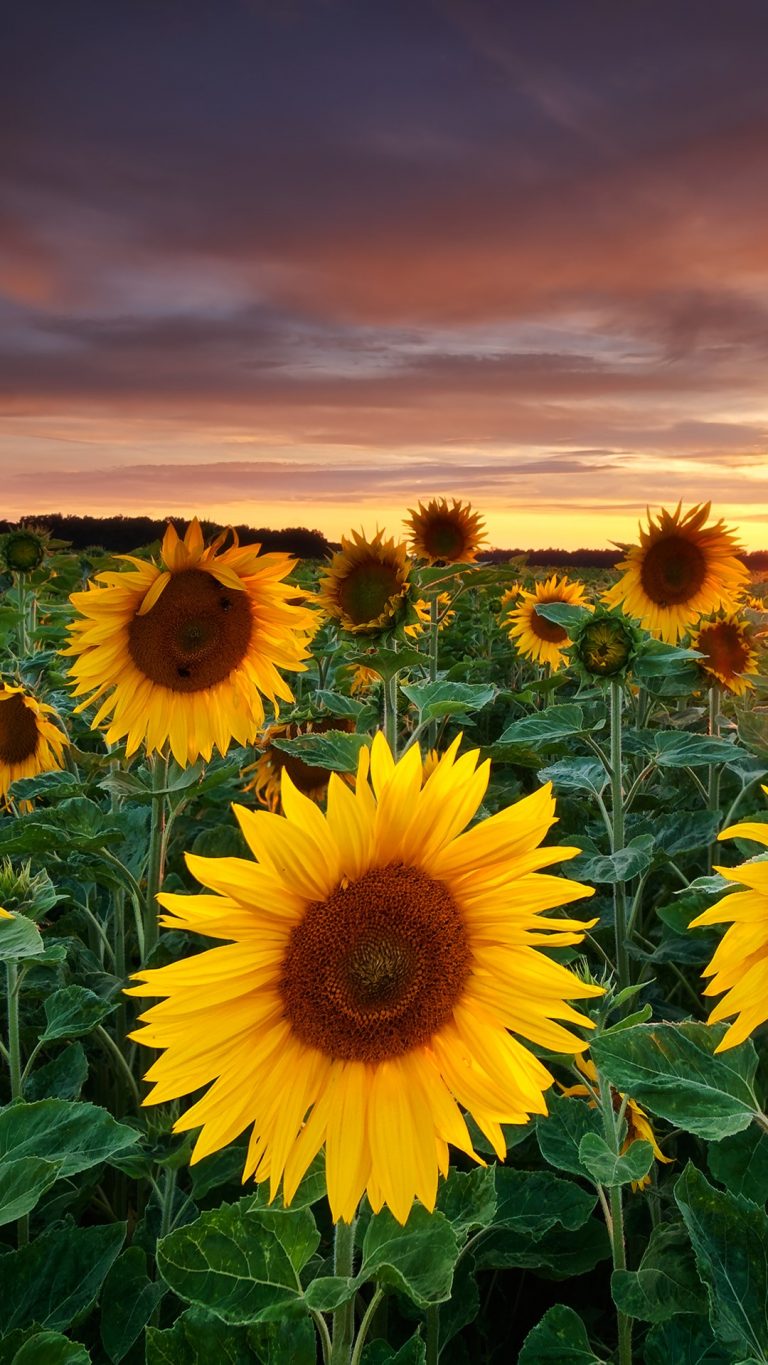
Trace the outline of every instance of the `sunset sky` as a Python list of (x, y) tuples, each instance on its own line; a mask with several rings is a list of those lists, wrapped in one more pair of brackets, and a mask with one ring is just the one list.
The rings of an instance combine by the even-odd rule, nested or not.
[(0, 43), (0, 517), (50, 511), (192, 514), (265, 526), (307, 525), (336, 538), (352, 526), (398, 528), (404, 510), (425, 495), (467, 496), (486, 514), (492, 543), (502, 546), (597, 546), (633, 537), (645, 506), (706, 500), (739, 528), (747, 548), (768, 548), (768, 6), (764, 0), (647, 0), (537, 0), (25, 0)]

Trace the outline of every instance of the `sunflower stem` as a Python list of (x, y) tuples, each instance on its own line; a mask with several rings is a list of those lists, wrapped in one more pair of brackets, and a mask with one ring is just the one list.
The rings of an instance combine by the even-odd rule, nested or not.
[[(439, 652), (439, 606), (437, 594), (433, 594), (430, 600), (429, 651), (429, 674), (430, 682), (436, 682), (438, 670)], [(437, 732), (437, 719), (429, 723), (427, 742), (430, 749), (435, 747)]]
[(439, 1304), (431, 1304), (426, 1311), (426, 1365), (437, 1365), (439, 1356)]
[(29, 649), (26, 590), (25, 577), (23, 573), (16, 573), (16, 589), (18, 608), (18, 652), (19, 658), (24, 658), (28, 655)]
[[(614, 854), (623, 848), (625, 840), (624, 819), (624, 797), (622, 779), (622, 728), (623, 686), (620, 681), (612, 680), (610, 684), (610, 743), (612, 849)], [(626, 900), (624, 883), (615, 882), (613, 896), (616, 961), (619, 989), (623, 989), (630, 984), (629, 958), (627, 948)]]
[[(607, 1224), (612, 1250), (613, 1270), (627, 1270), (624, 1230), (622, 1188), (619, 1184), (610, 1188), (610, 1220)], [(614, 1112), (612, 1091), (609, 1083), (600, 1074), (599, 1079), (601, 1104), (605, 1137), (612, 1151), (618, 1155), (620, 1151), (623, 1111), (618, 1115)], [(617, 1309), (618, 1365), (632, 1365), (632, 1319)]]
[[(21, 984), (24, 974), (20, 976), (17, 963), (9, 960), (6, 964), (7, 993), (8, 1055), (11, 1097), (12, 1101), (22, 1100), (23, 1096), (19, 1016), (19, 1004)], [(25, 1215), (16, 1221), (18, 1246), (26, 1245), (29, 1240), (29, 1216)]]
[(384, 706), (383, 725), (385, 737), (394, 758), (397, 759), (398, 709), (398, 674), (395, 673), (385, 679), (383, 693)]
[[(349, 1302), (342, 1304), (334, 1310), (332, 1332), (331, 1365), (350, 1365), (354, 1335), (355, 1301), (353, 1297)], [(354, 1242), (357, 1217), (348, 1223), (341, 1219), (335, 1224), (334, 1239), (334, 1276), (350, 1279), (354, 1271)]]
[[(708, 735), (716, 739), (720, 737), (719, 717), (720, 713), (720, 689), (716, 684), (709, 688), (708, 699)], [(711, 812), (719, 812), (720, 786), (721, 769), (717, 763), (709, 764), (707, 791), (707, 809)], [(707, 875), (712, 875), (715, 852), (715, 845), (713, 841), (708, 847), (707, 854)]]
[(164, 833), (166, 813), (166, 797), (168, 758), (156, 753), (150, 760), (152, 780), (152, 799), (144, 926), (144, 958), (149, 958), (157, 942), (158, 936), (158, 910), (156, 896), (162, 886), (163, 870)]

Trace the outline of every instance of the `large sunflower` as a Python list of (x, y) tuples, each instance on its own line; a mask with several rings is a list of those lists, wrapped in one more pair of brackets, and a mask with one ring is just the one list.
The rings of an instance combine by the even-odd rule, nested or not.
[(164, 924), (232, 941), (193, 958), (138, 974), (137, 996), (168, 997), (145, 1012), (136, 1040), (166, 1050), (147, 1072), (154, 1086), (145, 1103), (159, 1103), (211, 1086), (176, 1123), (177, 1131), (202, 1127), (192, 1161), (220, 1149), (253, 1124), (243, 1178), (269, 1179), (272, 1198), (281, 1184), (288, 1204), (314, 1155), (325, 1145), (327, 1185), (333, 1217), (351, 1221), (364, 1190), (376, 1211), (385, 1203), (403, 1223), (416, 1196), (432, 1210), (440, 1171), (448, 1170), (448, 1143), (475, 1156), (461, 1108), (468, 1109), (501, 1158), (506, 1151), (501, 1123), (522, 1124), (547, 1109), (543, 1095), (553, 1077), (517, 1036), (558, 1053), (582, 1051), (587, 1043), (557, 1022), (590, 1023), (566, 1001), (601, 993), (540, 950), (579, 943), (588, 924), (540, 913), (592, 894), (589, 887), (539, 871), (576, 854), (576, 848), (538, 847), (556, 817), (550, 785), (466, 831), (487, 787), (489, 763), (477, 767), (478, 751), (457, 757), (457, 739), (424, 783), (421, 754), (414, 745), (397, 764), (380, 733), (362, 753), (354, 792), (332, 774), (326, 816), (282, 774), (283, 816), (234, 808), (255, 860), (187, 856), (190, 871), (213, 893), (196, 897), (163, 894)]
[(232, 738), (243, 745), (254, 741), (264, 721), (262, 694), (276, 706), (276, 699), (293, 701), (293, 694), (277, 669), (303, 670), (307, 641), (315, 625), (312, 612), (289, 604), (296, 590), (283, 582), (296, 561), (281, 553), (260, 555), (258, 545), (240, 546), (235, 532), (232, 545), (224, 551), (225, 531), (207, 549), (196, 518), (181, 541), (170, 523), (161, 548), (162, 568), (131, 556), (119, 556), (132, 564), (132, 570), (98, 574), (98, 585), (70, 596), (81, 616), (71, 624), (72, 639), (65, 653), (78, 657), (72, 668), (75, 695), (90, 694), (79, 709), (101, 700), (92, 728), (106, 721), (109, 744), (125, 738), (128, 756), (144, 742), (149, 752), (162, 750), (167, 741), (178, 764), (185, 765), (201, 755), (209, 761), (214, 744), (223, 756)]
[(520, 605), (503, 619), (503, 623), (511, 639), (516, 640), (518, 653), (535, 662), (548, 665), (554, 671), (566, 666), (567, 661), (564, 650), (571, 642), (564, 628), (540, 615), (537, 609), (539, 605), (559, 603), (589, 607), (582, 583), (570, 581), (565, 574), (561, 579), (554, 573), (545, 583), (535, 583), (533, 591), (520, 591)]
[(420, 501), (416, 509), (409, 509), (409, 518), (404, 522), (410, 531), (412, 551), (415, 556), (432, 564), (444, 564), (474, 561), (485, 537), (483, 517), (472, 510), (471, 504), (453, 498), (451, 507), (446, 499), (432, 499), (425, 505)]
[(57, 715), (51, 706), (38, 701), (20, 687), (0, 683), (0, 798), (5, 799), (12, 782), (62, 767), (64, 751), (70, 740), (50, 717)]
[(342, 537), (342, 549), (333, 555), (326, 574), (319, 582), (318, 602), (322, 609), (346, 631), (354, 634), (379, 633), (392, 628), (405, 616), (409, 595), (410, 568), (405, 543), (396, 544), (393, 538), (385, 540), (383, 531), (379, 530), (371, 540), (367, 540), (362, 532), (353, 531), (350, 538)]
[(736, 612), (718, 619), (701, 623), (691, 642), (693, 648), (703, 655), (698, 664), (710, 682), (719, 683), (734, 695), (743, 695), (754, 686), (750, 676), (756, 675), (758, 671), (753, 639), (748, 623)]
[(649, 512), (647, 531), (640, 527), (640, 544), (629, 548), (626, 558), (616, 567), (624, 571), (618, 582), (603, 595), (609, 605), (624, 604), (624, 610), (637, 619), (654, 635), (674, 645), (700, 617), (719, 610), (734, 611), (749, 582), (749, 572), (737, 556), (742, 550), (722, 520), (707, 526), (711, 503), (697, 505), (682, 516), (680, 503), (672, 514), (664, 508), (656, 521)]
[(324, 798), (332, 770), (316, 765), (310, 765), (297, 755), (288, 753), (272, 744), (274, 739), (293, 739), (303, 734), (321, 734), (331, 731), (354, 731), (354, 721), (349, 718), (336, 716), (297, 723), (270, 726), (259, 741), (260, 755), (256, 762), (243, 769), (241, 776), (249, 778), (242, 791), (253, 793), (258, 801), (272, 811), (278, 810), (280, 805), (281, 773), (285, 769), (299, 791), (313, 800), (320, 801)]
[[(724, 995), (710, 1013), (708, 1023), (716, 1023), (735, 1015), (735, 1019), (714, 1051), (720, 1052), (740, 1044), (761, 1024), (768, 1020), (768, 861), (743, 863), (735, 868), (716, 867), (718, 873), (743, 888), (726, 896), (690, 922), (689, 928), (724, 923), (730, 924), (702, 976), (713, 978), (704, 989), (705, 996)], [(718, 839), (735, 838), (752, 840), (768, 848), (768, 824), (744, 821), (721, 832)]]

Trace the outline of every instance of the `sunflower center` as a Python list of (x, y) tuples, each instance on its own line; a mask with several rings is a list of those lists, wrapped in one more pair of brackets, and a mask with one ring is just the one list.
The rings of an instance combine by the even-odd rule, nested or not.
[(539, 613), (538, 609), (534, 608), (531, 619), (531, 629), (538, 638), (551, 643), (560, 644), (567, 640), (567, 632), (563, 627), (547, 619)]
[(396, 566), (372, 560), (354, 565), (338, 586), (339, 604), (348, 618), (357, 626), (377, 622), (386, 611), (393, 597), (400, 594), (402, 589), (401, 577)]
[(211, 574), (196, 568), (174, 572), (158, 600), (145, 615), (134, 617), (129, 626), (129, 652), (137, 668), (155, 683), (178, 692), (194, 692), (209, 688), (224, 680), (241, 663), (249, 648), (253, 621), (250, 599), (246, 591), (234, 591), (222, 586)]
[(20, 693), (14, 693), (5, 700), (0, 701), (0, 762), (7, 765), (19, 764), (32, 757), (36, 752), (39, 736), (35, 714), (24, 702)]
[(737, 675), (745, 670), (749, 661), (749, 647), (741, 635), (737, 627), (727, 622), (719, 622), (702, 636), (699, 646), (705, 656), (703, 662), (705, 667), (729, 677)]
[(653, 602), (662, 607), (672, 606), (687, 602), (697, 594), (705, 582), (707, 571), (707, 561), (704, 553), (699, 546), (683, 536), (671, 535), (656, 541), (645, 552), (640, 571), (641, 584), (646, 594)]
[(302, 921), (293, 929), (283, 964), (281, 987), (286, 1014), (296, 1034), (306, 1044), (336, 1059), (376, 1062), (401, 1055), (424, 1044), (447, 1023), (463, 991), (470, 969), (471, 955), (462, 916), (447, 887), (417, 869), (397, 864), (370, 870), (353, 883), (336, 889), (325, 901), (311, 903)]
[(425, 549), (432, 558), (450, 560), (456, 559), (465, 551), (466, 539), (462, 526), (454, 519), (448, 516), (430, 516), (424, 526), (422, 538)]

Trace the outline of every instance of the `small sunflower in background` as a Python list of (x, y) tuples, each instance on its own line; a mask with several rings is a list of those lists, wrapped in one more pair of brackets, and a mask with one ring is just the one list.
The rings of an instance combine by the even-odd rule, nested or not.
[(349, 691), (351, 696), (355, 696), (368, 693), (373, 686), (382, 683), (381, 675), (375, 670), (360, 664), (346, 666), (350, 672)]
[(46, 527), (30, 523), (22, 523), (0, 538), (0, 558), (9, 571), (18, 574), (30, 574), (42, 565), (48, 551), (49, 533)]
[(591, 682), (600, 679), (616, 679), (626, 676), (639, 651), (644, 637), (636, 625), (620, 611), (598, 605), (593, 614), (573, 630), (569, 654), (569, 660), (577, 674)]
[[(706, 996), (723, 995), (710, 1014), (707, 1022), (713, 1024), (737, 1016), (714, 1051), (722, 1052), (740, 1044), (768, 1019), (768, 862), (752, 861), (730, 868), (716, 866), (715, 871), (741, 888), (725, 897), (690, 922), (689, 929), (716, 924), (730, 924), (702, 976), (712, 978), (703, 991)], [(768, 847), (768, 823), (743, 822), (725, 829), (717, 839), (740, 838)], [(768, 796), (768, 786), (763, 789)]]
[(252, 1128), (243, 1177), (269, 1181), (271, 1199), (281, 1186), (288, 1205), (312, 1159), (325, 1146), (327, 1190), (333, 1217), (350, 1222), (365, 1191), (375, 1212), (385, 1204), (403, 1224), (416, 1197), (432, 1211), (440, 1173), (448, 1174), (449, 1144), (476, 1157), (462, 1110), (469, 1110), (501, 1159), (507, 1151), (501, 1124), (524, 1124), (546, 1109), (544, 1093), (554, 1079), (525, 1042), (560, 1053), (580, 1053), (587, 1042), (562, 1025), (592, 1026), (568, 1001), (603, 994), (540, 950), (580, 943), (588, 923), (545, 913), (593, 894), (589, 886), (540, 872), (577, 854), (575, 848), (539, 846), (556, 818), (551, 785), (467, 829), (486, 792), (490, 768), (476, 750), (458, 757), (459, 736), (424, 778), (422, 756), (415, 745), (396, 763), (381, 732), (361, 752), (354, 791), (331, 774), (326, 815), (282, 774), (283, 815), (233, 808), (254, 859), (187, 857), (188, 867), (209, 892), (199, 896), (162, 894), (166, 925), (230, 942), (159, 969), (142, 969), (132, 995), (166, 998), (146, 1011), (136, 1041), (164, 1051), (146, 1075), (155, 1085), (144, 1103), (160, 1103), (209, 1087), (175, 1125), (176, 1132), (201, 1128), (191, 1159), (196, 1162)]
[(649, 512), (647, 529), (640, 528), (640, 545), (629, 547), (626, 558), (616, 567), (624, 572), (618, 582), (603, 595), (607, 605), (621, 605), (653, 635), (675, 645), (700, 617), (721, 610), (730, 612), (736, 609), (749, 584), (750, 573), (738, 557), (742, 550), (722, 520), (707, 526), (711, 503), (696, 505), (682, 516), (680, 503), (673, 513), (662, 509), (656, 521)]
[(518, 580), (514, 580), (510, 586), (503, 592), (500, 601), (501, 609), (505, 610), (516, 603), (525, 589), (522, 581)]
[(242, 770), (241, 777), (249, 777), (242, 791), (253, 793), (257, 801), (272, 811), (278, 811), (280, 803), (281, 774), (285, 770), (298, 790), (312, 800), (319, 802), (325, 797), (332, 770), (316, 765), (310, 765), (297, 755), (289, 753), (273, 745), (274, 739), (294, 739), (303, 734), (319, 734), (340, 730), (348, 733), (354, 730), (354, 721), (347, 717), (334, 717), (270, 726), (259, 741), (260, 755), (257, 761)]
[[(636, 1140), (644, 1140), (651, 1145), (655, 1160), (669, 1165), (673, 1159), (665, 1155), (659, 1147), (650, 1119), (644, 1110), (631, 1098), (618, 1091), (611, 1086), (610, 1090), (613, 1109), (617, 1114), (624, 1103), (624, 1117), (626, 1124), (626, 1133), (620, 1149), (620, 1155), (624, 1155)], [(598, 1107), (599, 1082), (598, 1072), (591, 1058), (575, 1057), (575, 1065), (590, 1084), (578, 1084), (568, 1087), (560, 1085), (560, 1089), (565, 1097), (587, 1097), (590, 1109)], [(639, 1180), (631, 1182), (633, 1193), (643, 1189), (651, 1183), (651, 1172)]]
[(701, 623), (691, 640), (691, 647), (704, 655), (697, 663), (710, 684), (718, 683), (734, 695), (743, 695), (755, 687), (750, 677), (758, 675), (758, 669), (754, 638), (747, 622), (736, 613), (718, 619)]
[(234, 531), (230, 548), (222, 549), (228, 533), (223, 531), (207, 549), (196, 518), (189, 526), (182, 542), (170, 523), (161, 546), (162, 566), (130, 556), (119, 556), (133, 565), (129, 571), (99, 573), (87, 591), (73, 593), (70, 600), (81, 615), (70, 625), (71, 641), (64, 653), (76, 657), (71, 670), (75, 696), (89, 694), (78, 710), (101, 701), (91, 728), (104, 724), (109, 744), (125, 739), (128, 757), (144, 743), (151, 754), (167, 745), (182, 767), (202, 756), (208, 762), (215, 745), (224, 756), (232, 739), (242, 745), (254, 742), (264, 722), (264, 696), (277, 708), (277, 699), (292, 702), (293, 694), (278, 670), (303, 671), (308, 642), (316, 626), (312, 611), (291, 604), (297, 589), (283, 582), (296, 562), (284, 553), (261, 554), (259, 544), (241, 546)]
[[(67, 736), (51, 718), (57, 716), (52, 707), (37, 700), (22, 688), (0, 683), (0, 799), (6, 800), (12, 782), (62, 768), (65, 751), (70, 742)], [(31, 809), (30, 803), (23, 802), (22, 809)]]
[(408, 621), (410, 601), (409, 579), (411, 568), (404, 542), (397, 544), (393, 538), (385, 539), (381, 529), (369, 540), (360, 532), (352, 531), (350, 538), (342, 537), (342, 549), (334, 554), (318, 588), (318, 603), (321, 609), (345, 631), (354, 634), (379, 634)]
[(592, 608), (587, 599), (584, 585), (554, 574), (544, 582), (537, 582), (532, 591), (523, 590), (520, 594), (520, 605), (502, 620), (502, 624), (516, 644), (519, 654), (539, 664), (546, 664), (554, 671), (567, 667), (567, 658), (564, 652), (570, 643), (567, 630), (539, 614), (538, 606), (548, 604), (566, 604)]
[(468, 563), (474, 561), (485, 538), (484, 519), (472, 509), (472, 505), (453, 498), (451, 506), (446, 499), (432, 499), (426, 505), (420, 502), (416, 509), (409, 509), (409, 518), (404, 521), (410, 532), (411, 550), (416, 558), (424, 560), (431, 565), (441, 564)]

